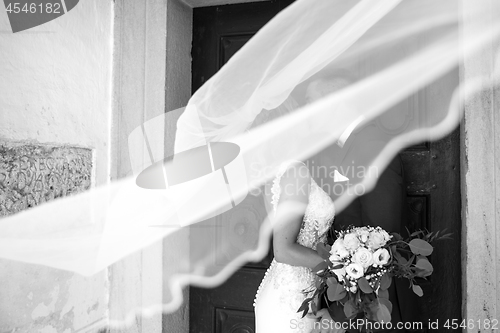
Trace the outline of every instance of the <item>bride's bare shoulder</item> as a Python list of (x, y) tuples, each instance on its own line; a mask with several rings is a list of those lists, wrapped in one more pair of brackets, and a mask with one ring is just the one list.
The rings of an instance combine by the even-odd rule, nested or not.
[(305, 180), (309, 180), (311, 177), (309, 170), (307, 166), (304, 162), (297, 160), (292, 160), (284, 163), (281, 168), (281, 173), (280, 177), (284, 182), (288, 179)]
[(288, 164), (282, 176), (279, 180), (279, 185), (281, 189), (282, 195), (291, 198), (299, 199), (300, 197), (307, 198), (310, 190), (311, 178), (308, 167), (303, 162), (299, 161), (294, 161)]

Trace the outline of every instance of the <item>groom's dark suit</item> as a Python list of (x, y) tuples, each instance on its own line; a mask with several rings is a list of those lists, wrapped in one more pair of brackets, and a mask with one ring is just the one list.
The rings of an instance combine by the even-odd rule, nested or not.
[[(348, 206), (336, 215), (334, 228), (339, 229), (350, 225), (359, 226), (379, 226), (389, 232), (401, 232), (404, 228), (407, 217), (406, 187), (405, 183), (403, 165), (398, 154), (379, 176), (376, 186), (373, 190), (358, 197)], [(342, 148), (336, 144), (331, 146), (329, 150), (333, 157), (334, 165), (340, 173), (348, 177), (349, 181), (343, 184), (345, 190), (348, 184), (354, 184), (361, 181), (363, 168), (368, 167), (377, 154), (391, 137), (386, 134), (377, 126), (373, 124), (367, 124), (353, 132), (348, 138)], [(389, 290), (390, 300), (393, 304), (392, 317), (393, 328), (397, 322), (409, 322), (415, 320), (415, 312), (412, 308), (415, 296), (409, 287), (408, 281), (394, 278)]]

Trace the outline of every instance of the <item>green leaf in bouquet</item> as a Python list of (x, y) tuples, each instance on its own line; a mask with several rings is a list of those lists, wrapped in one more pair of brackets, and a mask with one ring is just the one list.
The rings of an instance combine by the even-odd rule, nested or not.
[(399, 241), (403, 240), (402, 236), (398, 233), (393, 232), (390, 234), (394, 237), (392, 237), (392, 241)]
[(371, 300), (365, 299), (362, 306), (366, 319), (373, 321), (378, 321), (377, 314), (377, 312), (380, 306), (379, 302), (375, 299), (376, 300)]
[(326, 281), (327, 286), (329, 287), (334, 286), (339, 284), (339, 283), (336, 277), (329, 277)]
[(328, 263), (326, 261), (322, 261), (322, 262), (315, 266), (312, 271), (313, 273), (317, 273), (328, 268)]
[(380, 280), (378, 279), (376, 279), (374, 284), (372, 285), (374, 286), (371, 286), (373, 290), (375, 290), (379, 289), (380, 284)]
[(393, 251), (393, 255), (397, 262), (403, 265), (406, 265), (408, 261), (407, 260), (407, 259), (403, 257), (399, 251)]
[(450, 237), (454, 234), (452, 233), (447, 233), (446, 234), (447, 230), (446, 228), (442, 230), (438, 230), (435, 234), (431, 233), (428, 236), (430, 242), (433, 242), (437, 240), (448, 239), (453, 239)]
[(345, 316), (349, 319), (353, 318), (357, 313), (356, 307), (354, 305), (352, 301), (349, 301), (344, 304), (344, 312)]
[(413, 284), (412, 287), (413, 291), (417, 296), (422, 297), (423, 295), (423, 291), (421, 287), (417, 285)]
[[(327, 291), (327, 295), (328, 299), (332, 302), (341, 300), (346, 296), (347, 292), (342, 285), (341, 285), (333, 278), (329, 278), (327, 281), (328, 287)], [(335, 280), (335, 283), (329, 283), (330, 280)]]
[(416, 273), (417, 276), (422, 277), (426, 277), (432, 274), (433, 270), (433, 266), (432, 265), (428, 260), (428, 259), (420, 255), (417, 259), (415, 266), (418, 270)]
[(376, 315), (378, 321), (383, 323), (387, 323), (391, 321), (391, 314), (388, 308), (384, 304), (380, 303), (380, 305), (377, 310)]
[(303, 318), (305, 317), (308, 312), (309, 308), (309, 304), (312, 299), (313, 298), (306, 298), (302, 303), (298, 310), (297, 309), (297, 313), (302, 312), (303, 312), (302, 317)]
[(367, 281), (365, 277), (360, 277), (362, 278), (358, 279), (358, 285), (362, 292), (363, 291), (365, 293), (372, 293), (373, 291), (372, 287), (370, 286), (368, 281)]
[(429, 243), (424, 240), (416, 238), (416, 239), (411, 240), (409, 243), (410, 249), (414, 254), (427, 256), (431, 254), (433, 252), (433, 248)]
[(344, 312), (344, 304), (342, 304), (338, 302), (328, 303), (328, 311), (332, 319), (336, 322), (343, 322), (347, 320), (347, 318)]
[(429, 237), (427, 237), (431, 242), (435, 240), (435, 239), (439, 237), (439, 234), (441, 230), (438, 230), (434, 235), (432, 232), (427, 235)]
[(389, 311), (389, 313), (392, 313), (392, 308), (393, 308), (392, 304), (388, 298), (388, 297), (386, 298), (380, 298), (378, 299), (379, 303), (385, 305), (386, 307)]
[(384, 273), (386, 274), (382, 275), (380, 282), (380, 289), (383, 290), (387, 290), (390, 286), (392, 282), (392, 278), (390, 277), (388, 273)]
[(411, 234), (409, 229), (407, 229), (409, 228), (405, 226), (406, 231), (408, 236)]
[(338, 264), (332, 263), (335, 265), (330, 268), (332, 270), (340, 269), (345, 266), (343, 265), (345, 264)]
[(450, 237), (454, 234), (452, 233), (446, 233), (448, 234), (441, 235), (439, 239), (452, 239), (452, 237)]
[(327, 259), (330, 257), (330, 252), (331, 246), (323, 243), (319, 243), (316, 248), (317, 253), (321, 256), (320, 257), (326, 260)]
[(367, 298), (366, 295), (368, 294), (363, 294), (359, 288), (358, 288), (356, 292), (354, 294), (352, 298), (354, 299), (354, 303), (357, 308), (359, 308), (362, 306), (363, 302), (365, 302)]
[(410, 234), (410, 237), (415, 237), (420, 235), (424, 233), (425, 232), (421, 230), (417, 230), (419, 231), (416, 231)]
[(379, 289), (378, 294), (379, 299), (389, 299), (389, 294), (388, 290), (385, 290)]
[(311, 301), (311, 309), (313, 314), (316, 315), (317, 312), (319, 308), (318, 304), (319, 304), (317, 297), (313, 297), (315, 298)]

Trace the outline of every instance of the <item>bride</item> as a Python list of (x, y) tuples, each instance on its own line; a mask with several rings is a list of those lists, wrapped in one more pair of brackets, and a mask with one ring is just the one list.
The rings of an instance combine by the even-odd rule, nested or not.
[[(274, 258), (257, 292), (255, 300), (255, 308), (256, 332), (262, 333), (271, 332), (309, 332), (314, 328), (319, 328), (319, 318), (331, 320), (326, 310), (320, 310), (317, 317), (311, 314), (301, 319), (302, 313), (297, 311), (307, 295), (304, 291), (315, 285), (315, 275), (310, 270), (324, 260), (315, 251), (317, 243), (326, 241), (327, 232), (332, 224), (335, 213), (335, 209), (332, 201), (328, 194), (311, 178), (308, 168), (304, 163), (297, 161), (290, 161), (282, 164), (271, 188), (272, 196), (271, 202), (274, 215), (273, 226), (273, 242)], [(331, 321), (330, 325), (333, 331), (334, 325)]]
[(273, 244), (274, 258), (261, 283), (256, 296), (255, 303), (256, 332), (260, 333), (275, 332), (310, 332), (324, 326), (325, 321), (319, 322), (320, 318), (328, 321), (331, 332), (335, 326), (325, 309), (320, 310), (316, 317), (311, 313), (302, 318), (302, 314), (297, 311), (307, 295), (306, 290), (315, 285), (315, 276), (311, 270), (323, 260), (315, 251), (317, 244), (326, 240), (327, 233), (333, 222), (335, 211), (333, 203), (329, 196), (311, 177), (308, 169), (304, 163), (297, 161), (290, 161), (282, 164), (273, 182), (271, 189), (271, 203), (274, 217), (273, 224)]

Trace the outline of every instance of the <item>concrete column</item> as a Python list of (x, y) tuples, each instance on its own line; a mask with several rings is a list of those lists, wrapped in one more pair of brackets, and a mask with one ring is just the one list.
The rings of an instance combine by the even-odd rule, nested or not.
[[(186, 105), (191, 95), (191, 60), (190, 56), (192, 32), (192, 9), (179, 0), (126, 1), (117, 0), (115, 4), (114, 85), (112, 171), (112, 180), (132, 175), (128, 143), (128, 136), (134, 129), (147, 121), (160, 115)], [(162, 243), (156, 244), (122, 260), (110, 268), (110, 318), (121, 318), (135, 305), (145, 306), (163, 303), (163, 272), (177, 256), (171, 250), (186, 252), (188, 245), (187, 239), (176, 239), (176, 244), (165, 244), (165, 254)], [(143, 317), (139, 314), (134, 324), (122, 332), (176, 332), (187, 332), (189, 327), (188, 294), (186, 289), (184, 293), (184, 302), (180, 309), (174, 313), (164, 315), (157, 313), (151, 317)], [(163, 135), (150, 138), (157, 150), (161, 145), (166, 157), (173, 153), (176, 123), (181, 110), (167, 117)], [(134, 148), (136, 158), (149, 159), (148, 151), (143, 146)]]
[[(128, 136), (134, 129), (150, 119), (162, 114), (165, 110), (166, 30), (167, 1), (160, 0), (144, 1), (131, 1), (119, 0), (115, 2), (114, 51), (113, 139), (111, 180), (113, 180), (132, 175), (131, 158), (128, 145)], [(111, 319), (121, 319), (136, 306), (143, 307), (162, 303), (162, 243), (157, 243), (137, 253), (130, 255), (109, 268), (110, 287), (109, 314)], [(139, 312), (134, 324), (121, 332), (161, 332), (162, 322), (161, 312), (146, 318)], [(148, 158), (148, 152), (142, 147), (135, 150), (135, 159)], [(163, 138), (155, 144), (163, 145)]]
[[(167, 42), (166, 67), (165, 112), (169, 113), (165, 125), (165, 155), (170, 157), (174, 152), (174, 146), (177, 120), (183, 110), (178, 108), (186, 106), (191, 96), (191, 56), (192, 34), (192, 8), (180, 0), (167, 0)], [(173, 313), (165, 314), (163, 318), (163, 332), (189, 332), (189, 288), (183, 290), (183, 302), (179, 309)], [(176, 252), (189, 253), (189, 233), (184, 233), (172, 239), (166, 239), (163, 244), (163, 268), (167, 273), (169, 268), (180, 266), (176, 261)], [(164, 299), (170, 299), (170, 293), (165, 290)]]
[[(500, 90), (485, 87), (479, 96), (464, 103), (465, 117), (461, 127), (462, 193), (462, 244), (463, 318), (475, 322), (465, 332), (493, 332), (492, 328), (487, 328), (483, 325), (489, 320), (500, 320), (500, 288), (499, 284), (500, 274), (500, 175)], [(493, 0), (461, 0), (461, 14), (464, 20), (461, 29), (461, 39), (465, 42), (472, 40), (485, 31), (490, 31), (500, 16), (500, 2)], [(460, 68), (460, 79), (463, 84), (477, 75), (492, 76), (499, 48), (497, 43), (492, 43), (479, 53), (465, 58)], [(481, 21), (473, 21), (470, 17), (471, 8), (479, 3), (484, 7), (486, 14)]]

